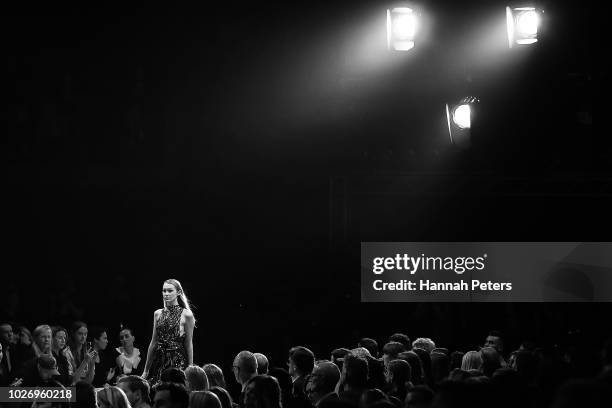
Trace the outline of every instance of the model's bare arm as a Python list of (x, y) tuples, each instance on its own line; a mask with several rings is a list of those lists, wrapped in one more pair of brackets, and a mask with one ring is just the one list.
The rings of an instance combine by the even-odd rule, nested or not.
[(151, 366), (154, 352), (157, 347), (157, 323), (158, 317), (162, 310), (157, 310), (154, 314), (153, 330), (150, 343), (148, 348), (146, 361), (143, 374), (142, 375), (143, 378), (147, 378), (150, 367)]

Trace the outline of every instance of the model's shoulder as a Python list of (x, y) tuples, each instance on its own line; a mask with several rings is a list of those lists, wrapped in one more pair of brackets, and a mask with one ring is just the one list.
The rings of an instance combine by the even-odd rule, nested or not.
[(158, 317), (162, 313), (163, 309), (157, 309), (154, 313), (154, 317)]
[(193, 312), (191, 310), (184, 308), (182, 312), (183, 315), (187, 318), (193, 318), (194, 316)]

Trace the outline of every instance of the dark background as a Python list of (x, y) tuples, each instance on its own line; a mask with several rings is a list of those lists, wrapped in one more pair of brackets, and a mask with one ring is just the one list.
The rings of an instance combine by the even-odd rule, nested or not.
[[(543, 2), (548, 21), (536, 46), (509, 50), (505, 36), (505, 2), (478, 1), (460, 2), (421, 2), (431, 23), (426, 29), (427, 39), (401, 56), (385, 52), (385, 2), (310, 2), (229, 4), (223, 7), (125, 8), (53, 5), (43, 9), (9, 9), (2, 15), (4, 122), (9, 126), (3, 137), (2, 161), (7, 164), (3, 218), (3, 278), (2, 318), (34, 326), (42, 322), (67, 324), (76, 318), (107, 327), (113, 337), (122, 323), (136, 328), (138, 347), (147, 348), (153, 311), (161, 306), (160, 285), (169, 276), (179, 279), (196, 307), (195, 363), (216, 362), (227, 367), (235, 354), (245, 348), (271, 355), (274, 364), (283, 364), (289, 346), (303, 343), (325, 358), (334, 347), (353, 347), (360, 336), (371, 336), (383, 343), (393, 331), (433, 338), (439, 345), (468, 350), (483, 342), (489, 328), (505, 330), (510, 349), (527, 337), (548, 344), (587, 341), (595, 348), (611, 329), (601, 320), (611, 312), (609, 304), (361, 304), (359, 297), (359, 243), (363, 241), (610, 241), (610, 143), (606, 133), (593, 131), (592, 82), (604, 72), (594, 61), (589, 2)], [(474, 147), (469, 151), (457, 150), (448, 141), (444, 104), (470, 94), (481, 97), (481, 122), (474, 126)], [(378, 33), (363, 34), (379, 24)]]

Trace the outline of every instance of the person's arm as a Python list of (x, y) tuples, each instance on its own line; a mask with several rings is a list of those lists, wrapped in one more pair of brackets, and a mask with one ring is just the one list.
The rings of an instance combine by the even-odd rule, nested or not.
[(152, 363), (153, 355), (157, 347), (157, 331), (156, 329), (158, 317), (162, 310), (157, 310), (154, 314), (153, 332), (147, 353), (147, 357), (143, 373), (141, 378), (147, 378), (150, 367)]
[(95, 373), (95, 357), (92, 357), (91, 360), (87, 366), (87, 371), (84, 379), (82, 380), (90, 384), (92, 384), (94, 379)]
[(195, 319), (193, 314), (190, 310), (185, 310), (185, 347), (187, 355), (187, 365), (193, 365), (193, 334), (195, 323)]
[[(82, 362), (78, 368), (74, 372), (72, 379), (72, 385), (73, 385), (80, 381), (86, 381), (90, 383), (93, 381), (93, 375), (91, 375), (91, 379), (88, 381), (90, 375), (90, 371), (93, 371), (95, 365), (94, 360), (97, 353), (94, 351), (86, 353)], [(82, 379), (83, 375), (86, 377)]]

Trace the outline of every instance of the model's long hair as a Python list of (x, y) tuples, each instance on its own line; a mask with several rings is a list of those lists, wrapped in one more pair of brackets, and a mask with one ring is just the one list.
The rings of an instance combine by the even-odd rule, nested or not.
[[(179, 281), (175, 279), (168, 279), (163, 282), (169, 284), (173, 285), (179, 294), (178, 297), (178, 302), (180, 306), (192, 312), (193, 314), (192, 306), (188, 299), (188, 298)], [(166, 305), (162, 298), (163, 308), (166, 309)], [(195, 313), (194, 315), (194, 322), (195, 320)]]

